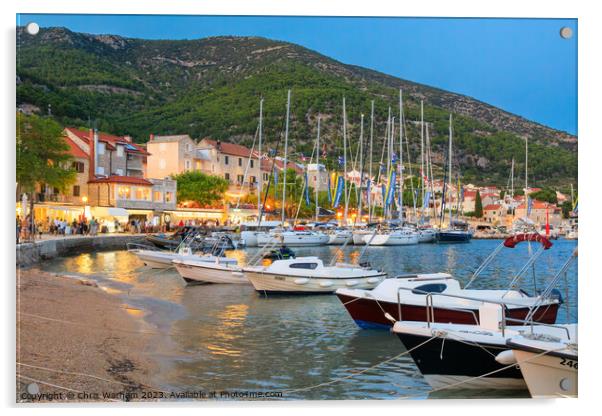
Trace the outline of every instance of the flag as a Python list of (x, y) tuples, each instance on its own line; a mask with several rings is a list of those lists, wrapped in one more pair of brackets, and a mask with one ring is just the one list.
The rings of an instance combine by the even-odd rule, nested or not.
[(546, 237), (549, 237), (550, 233), (549, 215), (549, 212), (547, 204), (546, 206), (546, 224), (545, 228), (546, 232)]
[(394, 197), (395, 186), (396, 172), (392, 169), (389, 179), (387, 195), (387, 199), (386, 203), (388, 207), (390, 205), (393, 203)]
[(332, 204), (331, 183), (331, 177), (332, 176), (328, 175), (327, 187), (327, 191), (328, 201), (331, 205)]
[(274, 166), (274, 173), (273, 171), (274, 177), (274, 182), (276, 186), (278, 183), (278, 171)]
[(531, 213), (533, 204), (533, 199), (527, 196), (527, 202), (528, 206), (527, 211), (527, 215), (528, 217)]
[(393, 164), (397, 162), (397, 156), (395, 152), (394, 154), (393, 152), (391, 161)]
[(322, 152), (322, 157), (325, 158), (327, 157), (326, 145), (324, 144), (323, 143)]
[(336, 191), (334, 205), (332, 206), (336, 209), (339, 205), (344, 186), (344, 178), (340, 175), (338, 178)]
[(370, 187), (371, 183), (370, 179), (368, 179), (366, 185), (366, 189), (368, 205), (369, 207), (371, 204), (371, 198)]
[(430, 195), (431, 195), (430, 191), (427, 191), (425, 195), (425, 200), (423, 202), (423, 206), (424, 208), (428, 208), (429, 207), (430, 199)]
[(309, 189), (308, 176), (306, 171), (305, 174), (305, 198), (306, 206), (310, 206)]
[(381, 188), (382, 195), (383, 207), (385, 202), (386, 196), (386, 188), (385, 184), (383, 184), (382, 183)]
[(576, 214), (578, 214), (578, 204), (579, 203), (575, 204), (575, 208), (573, 209), (573, 213)]
[(345, 160), (343, 156), (339, 156), (338, 158), (338, 162), (339, 166), (343, 166), (345, 162)]

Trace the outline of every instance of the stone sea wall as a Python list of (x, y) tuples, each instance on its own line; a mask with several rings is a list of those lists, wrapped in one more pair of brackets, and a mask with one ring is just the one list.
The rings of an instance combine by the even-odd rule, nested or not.
[(46, 259), (50, 259), (55, 257), (64, 256), (86, 252), (109, 250), (126, 249), (127, 243), (134, 242), (142, 242), (145, 236), (139, 235), (118, 234), (116, 235), (110, 235), (71, 237), (39, 241), (32, 243), (25, 243), (17, 245), (16, 252), (16, 266), (21, 267), (32, 265)]

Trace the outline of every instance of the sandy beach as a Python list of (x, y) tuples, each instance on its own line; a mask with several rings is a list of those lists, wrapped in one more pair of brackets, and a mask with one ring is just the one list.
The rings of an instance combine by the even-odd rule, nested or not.
[(153, 370), (153, 364), (146, 353), (153, 337), (152, 329), (144, 326), (142, 320), (136, 316), (140, 311), (128, 307), (117, 297), (106, 293), (90, 281), (48, 273), (36, 268), (17, 270), (17, 402), (150, 400), (157, 398), (156, 391), (149, 385)]

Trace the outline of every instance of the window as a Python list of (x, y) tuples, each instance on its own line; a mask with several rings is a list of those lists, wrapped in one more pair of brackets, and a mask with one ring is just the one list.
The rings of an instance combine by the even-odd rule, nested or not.
[(257, 181), (256, 177), (254, 176), (250, 176), (250, 183), (256, 183)]
[(149, 188), (141, 187), (137, 187), (136, 190), (136, 199), (139, 200), (150, 200), (150, 190)]
[(78, 185), (74, 185), (73, 188), (73, 196), (75, 197), (79, 197), (80, 195), (80, 186)]
[(191, 152), (192, 150), (192, 144), (188, 143), (186, 146), (186, 150), (187, 152)]
[(129, 153), (128, 152), (126, 159), (129, 160), (133, 160), (134, 156), (133, 154)]
[(168, 203), (172, 202), (173, 198), (173, 193), (168, 191), (166, 192), (165, 193), (165, 202)]
[(195, 169), (197, 170), (201, 170), (202, 166), (201, 161), (197, 160), (195, 163)]
[(123, 200), (130, 199), (131, 195), (131, 188), (128, 186), (118, 186), (118, 198)]
[(117, 145), (117, 156), (119, 157), (123, 157), (124, 153), (124, 146), (120, 145)]
[(289, 265), (290, 268), (299, 269), (310, 269), (312, 270), (317, 268), (318, 264), (316, 263), (294, 263)]
[(238, 184), (242, 184), (244, 180), (244, 176), (242, 175), (237, 175), (237, 180)]
[(191, 168), (191, 161), (189, 160), (185, 160), (185, 170), (190, 170)]
[(160, 169), (165, 169), (166, 165), (166, 161), (164, 159), (160, 159), (159, 164)]
[(414, 294), (438, 293), (441, 293), (447, 288), (446, 284), (439, 283), (437, 284), (427, 284), (419, 286), (413, 289), (412, 292)]
[(252, 158), (250, 161), (250, 168), (254, 168), (254, 161)]
[(158, 202), (162, 202), (163, 200), (163, 195), (161, 191), (154, 191), (153, 197), (153, 201)]
[(115, 174), (119, 176), (123, 176), (123, 169), (116, 169), (116, 170)]
[(85, 168), (84, 163), (82, 162), (77, 162), (77, 161), (72, 163), (72, 167), (75, 171), (79, 173), (83, 173)]
[(263, 181), (268, 181), (269, 179), (269, 174), (267, 173), (263, 173)]
[(104, 167), (100, 166), (97, 166), (96, 169), (96, 174), (100, 175), (104, 175), (105, 173)]
[(242, 158), (238, 158), (238, 166), (242, 166), (242, 162), (243, 162)]
[(105, 143), (101, 142), (98, 142), (97, 150), (99, 155), (104, 155), (105, 153)]
[(225, 173), (224, 176), (225, 179), (229, 181), (230, 179), (230, 175), (229, 173)]
[(224, 164), (227, 165), (229, 164), (229, 156), (225, 156), (224, 159)]

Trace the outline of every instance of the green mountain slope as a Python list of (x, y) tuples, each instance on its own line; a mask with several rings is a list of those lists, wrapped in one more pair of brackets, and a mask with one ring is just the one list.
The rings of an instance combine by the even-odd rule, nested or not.
[(208, 136), (248, 144), (252, 141), (257, 126), (259, 97), (264, 97), (265, 131), (268, 145), (274, 147), (282, 133), (287, 89), (292, 89), (291, 143), (294, 151), (309, 153), (313, 144), (317, 114), (322, 116), (322, 138), (333, 161), (342, 151), (342, 97), (346, 96), (350, 137), (355, 141), (359, 135), (360, 114), (365, 114), (365, 132), (369, 129), (370, 100), (375, 100), (375, 159), (380, 158), (388, 107), (398, 116), (398, 88), (404, 89), (408, 137), (411, 144), (412, 162), (418, 159), (420, 131), (418, 127), (420, 100), (425, 100), (425, 120), (430, 123), (435, 163), (443, 164), (449, 112), (454, 113), (455, 159), (466, 181), (506, 184), (512, 156), (516, 159), (517, 175), (524, 157), (524, 137), (530, 137), (530, 183), (541, 185), (565, 185), (577, 180), (577, 137), (529, 121), (468, 97), (400, 79), (360, 67), (344, 64), (297, 45), (254, 37), (221, 37), (178, 41), (132, 39), (109, 35), (98, 36), (72, 32), (63, 28), (42, 29), (37, 36), (28, 35), (20, 27), (17, 34), (17, 106), (24, 111), (47, 112), (49, 106), (54, 117), (64, 124), (86, 126), (94, 119), (100, 129), (119, 134), (130, 134), (139, 142), (146, 141), (150, 133), (161, 134), (187, 133), (196, 138)]

